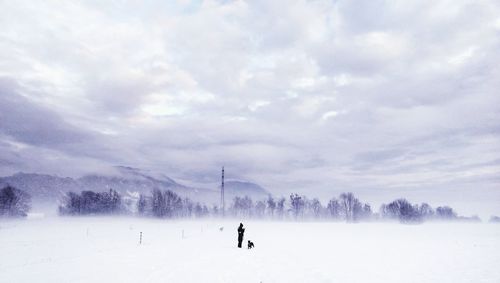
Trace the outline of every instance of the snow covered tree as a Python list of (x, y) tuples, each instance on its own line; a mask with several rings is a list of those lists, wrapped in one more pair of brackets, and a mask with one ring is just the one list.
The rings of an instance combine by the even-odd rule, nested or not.
[(27, 193), (12, 186), (8, 185), (0, 190), (0, 216), (19, 217), (25, 217), (31, 208), (31, 196)]

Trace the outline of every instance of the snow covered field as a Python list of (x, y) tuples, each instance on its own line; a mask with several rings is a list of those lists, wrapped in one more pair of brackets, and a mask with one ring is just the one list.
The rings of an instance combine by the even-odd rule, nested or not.
[[(362, 224), (327, 223), (259, 222), (244, 222), (246, 227), (245, 240), (250, 239), (257, 245), (253, 250), (236, 248), (236, 229), (239, 222), (214, 220), (200, 221), (173, 221), (133, 218), (82, 217), (78, 218), (41, 217), (27, 220), (0, 220), (0, 282), (500, 282), (500, 225), (490, 224), (466, 224), (434, 223), (419, 225), (404, 225), (392, 223)], [(139, 245), (139, 232), (143, 232), (143, 244)]]

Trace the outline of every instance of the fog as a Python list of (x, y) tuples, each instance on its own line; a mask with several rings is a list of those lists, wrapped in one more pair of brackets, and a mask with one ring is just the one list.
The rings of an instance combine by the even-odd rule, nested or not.
[[(216, 0), (4, 1), (0, 1), (0, 282), (466, 282), (500, 282), (500, 63), (500, 0), (409, 0), (402, 2), (379, 0)], [(255, 249), (236, 248), (236, 241), (243, 238), (239, 223), (245, 223), (245, 240), (253, 240)]]

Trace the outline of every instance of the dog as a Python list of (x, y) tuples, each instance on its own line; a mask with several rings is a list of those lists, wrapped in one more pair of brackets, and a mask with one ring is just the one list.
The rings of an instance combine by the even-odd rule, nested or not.
[(252, 241), (248, 240), (248, 249), (250, 249), (254, 248), (254, 243)]

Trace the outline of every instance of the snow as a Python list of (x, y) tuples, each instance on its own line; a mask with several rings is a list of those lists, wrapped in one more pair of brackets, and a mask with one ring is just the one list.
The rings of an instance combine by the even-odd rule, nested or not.
[[(0, 282), (500, 282), (500, 225), (483, 223), (479, 224), (455, 223), (428, 223), (420, 225), (405, 225), (394, 223), (371, 223), (367, 224), (272, 222), (243, 221), (246, 228), (245, 241), (249, 239), (255, 243), (255, 249), (249, 250), (236, 248), (238, 220), (175, 221), (120, 217), (35, 217), (27, 220), (0, 220)], [(139, 233), (143, 231), (143, 244), (139, 244)]]

